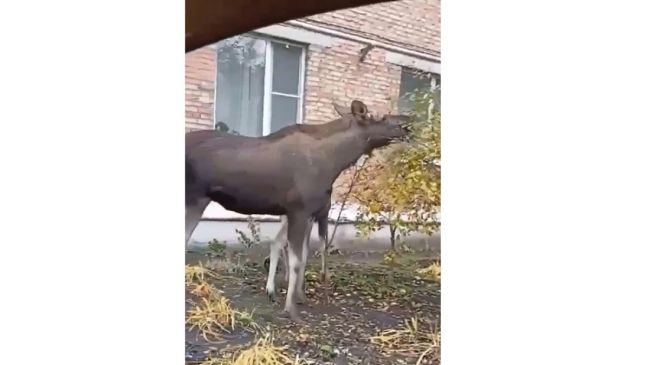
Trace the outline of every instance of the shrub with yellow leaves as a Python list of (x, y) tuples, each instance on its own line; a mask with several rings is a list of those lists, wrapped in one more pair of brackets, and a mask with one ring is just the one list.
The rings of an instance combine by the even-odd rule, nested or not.
[(377, 154), (375, 158), (379, 160), (376, 168), (361, 170), (351, 196), (360, 204), (356, 224), (359, 235), (366, 237), (386, 225), (390, 228), (391, 247), (394, 251), (396, 242), (413, 232), (418, 232), (430, 235), (439, 228), (438, 213), (440, 209), (440, 176), (441, 172), (440, 161), (441, 154), (440, 143), (441, 130), (440, 123), (440, 111), (432, 107), (438, 97), (438, 91), (416, 91), (412, 96), (414, 107), (411, 115), (413, 119), (411, 140), (406, 144), (397, 145)]

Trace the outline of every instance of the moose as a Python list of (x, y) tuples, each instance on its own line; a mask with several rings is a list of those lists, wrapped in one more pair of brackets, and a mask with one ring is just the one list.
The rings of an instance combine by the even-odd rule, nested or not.
[(386, 115), (380, 118), (369, 115), (366, 105), (355, 99), (347, 112), (335, 106), (341, 117), (328, 123), (317, 125), (297, 124), (286, 127), (264, 137), (250, 137), (221, 133), (210, 130), (190, 132), (186, 134), (185, 180), (186, 184), (186, 246), (208, 203), (215, 201), (226, 209), (242, 214), (264, 214), (282, 216), (287, 240), (282, 239), (284, 234), (282, 230), (271, 246), (269, 276), (266, 289), (270, 298), (275, 299), (275, 287), (274, 278), (280, 254), (286, 241), (288, 250), (285, 268), (288, 275), (288, 284), (284, 310), (294, 322), (302, 322), (295, 305), (304, 301), (304, 274), (308, 253), (309, 236), (314, 222), (318, 223), (318, 231), (322, 247), (327, 240), (327, 219), (331, 201), (332, 185), (341, 172), (356, 162), (361, 155), (369, 153), (394, 141), (406, 138), (409, 133), (408, 116)]

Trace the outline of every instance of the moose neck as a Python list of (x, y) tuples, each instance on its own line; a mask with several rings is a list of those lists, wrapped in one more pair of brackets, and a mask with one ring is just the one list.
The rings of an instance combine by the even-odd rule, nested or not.
[(351, 128), (343, 132), (337, 133), (320, 141), (314, 147), (323, 154), (324, 158), (323, 163), (325, 167), (322, 171), (325, 176), (333, 182), (340, 174), (344, 170), (356, 162), (363, 154), (367, 152), (367, 138), (361, 130), (355, 128)]

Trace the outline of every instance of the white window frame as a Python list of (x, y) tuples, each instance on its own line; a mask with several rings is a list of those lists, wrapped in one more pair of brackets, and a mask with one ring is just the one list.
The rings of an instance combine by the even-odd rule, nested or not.
[[(242, 35), (253, 38), (266, 42), (265, 59), (263, 97), (262, 128), (262, 136), (270, 135), (271, 127), (272, 105), (272, 96), (277, 95), (297, 98), (296, 124), (302, 124), (303, 120), (305, 83), (306, 65), (306, 52), (308, 45), (295, 42), (276, 37), (269, 36), (255, 32)], [(280, 93), (272, 91), (273, 79), (273, 43), (284, 44), (301, 48), (299, 68), (298, 91), (298, 95)], [(214, 129), (216, 126), (217, 113), (215, 109), (213, 124)], [(215, 89), (214, 104), (216, 109), (217, 92), (218, 85)]]

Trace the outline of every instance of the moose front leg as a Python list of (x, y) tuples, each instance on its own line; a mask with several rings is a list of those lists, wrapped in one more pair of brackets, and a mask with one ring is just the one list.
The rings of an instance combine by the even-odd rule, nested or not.
[(304, 272), (303, 252), (305, 232), (307, 228), (310, 216), (301, 212), (288, 215), (288, 257), (289, 277), (286, 301), (284, 310), (288, 313), (291, 319), (299, 323), (303, 323), (298, 313), (296, 306), (296, 291), (300, 289), (297, 287), (299, 275)]
[(275, 302), (276, 296), (276, 290), (275, 277), (276, 275), (278, 262), (281, 254), (284, 255), (284, 271), (287, 272), (287, 264), (285, 250), (286, 252), (287, 230), (287, 222), (286, 217), (282, 216), (281, 219), (281, 227), (274, 241), (270, 245), (269, 267), (266, 288), (267, 294), (271, 301)]

